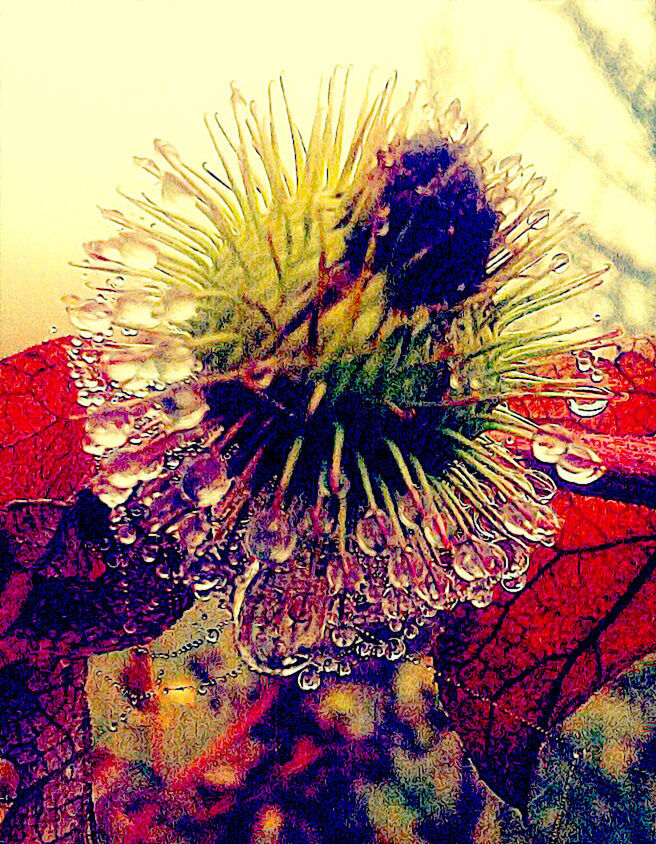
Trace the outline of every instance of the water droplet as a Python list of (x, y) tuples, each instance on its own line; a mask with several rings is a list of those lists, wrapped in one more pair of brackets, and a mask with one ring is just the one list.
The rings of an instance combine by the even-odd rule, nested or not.
[(415, 639), (420, 631), (415, 623), (411, 623), (407, 625), (404, 635), (406, 639), (411, 640)]
[(395, 661), (402, 658), (406, 652), (406, 647), (405, 643), (401, 638), (393, 637), (387, 641), (385, 648), (385, 656), (390, 661)]
[(607, 399), (599, 399), (589, 402), (585, 402), (578, 399), (568, 399), (568, 408), (576, 415), (583, 418), (589, 418), (597, 416), (605, 410), (609, 402)]
[(596, 456), (588, 449), (582, 446), (571, 447), (569, 451), (559, 459), (556, 465), (556, 471), (561, 480), (578, 485), (589, 485), (604, 475), (605, 468)]
[(588, 351), (579, 351), (576, 355), (576, 359), (577, 367), (580, 372), (587, 372), (592, 369), (594, 361), (594, 357), (592, 353)]
[(550, 213), (548, 209), (541, 209), (530, 214), (527, 219), (527, 223), (529, 227), (535, 230), (539, 230), (544, 228), (548, 225)]
[(564, 252), (559, 252), (552, 259), (549, 268), (549, 272), (561, 273), (566, 270), (570, 262), (570, 256)]
[(206, 631), (205, 639), (208, 644), (216, 644), (219, 638), (220, 632), (217, 628), (211, 628)]
[(317, 690), (321, 683), (321, 675), (315, 666), (311, 665), (301, 671), (298, 677), (298, 684), (301, 690), (308, 692)]
[(547, 431), (540, 431), (534, 435), (531, 445), (533, 455), (535, 459), (545, 463), (556, 463), (559, 457), (566, 452), (567, 444), (567, 440), (557, 434), (553, 434)]
[(593, 315), (593, 320), (596, 322), (600, 322), (602, 319), (602, 314), (598, 312)]
[(119, 543), (126, 545), (130, 545), (134, 543), (137, 537), (137, 533), (131, 525), (127, 524), (122, 524), (116, 530), (116, 536)]
[(502, 588), (511, 594), (520, 592), (525, 588), (527, 580), (526, 575), (519, 575), (515, 576), (506, 576), (502, 577), (501, 582)]
[(462, 380), (456, 372), (452, 372), (449, 379), (449, 384), (451, 389), (455, 391), (459, 390), (462, 385)]

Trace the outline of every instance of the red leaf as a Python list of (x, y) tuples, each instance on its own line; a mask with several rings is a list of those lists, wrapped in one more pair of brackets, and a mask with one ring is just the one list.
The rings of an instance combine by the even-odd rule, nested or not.
[(83, 412), (77, 403), (77, 391), (69, 375), (67, 364), (68, 339), (60, 339), (33, 347), (0, 362), (0, 504), (16, 499), (67, 499), (84, 485), (93, 470), (93, 459), (81, 450), (81, 442), (84, 430)]
[(94, 469), (93, 459), (81, 450), (85, 419), (67, 369), (67, 340), (37, 346), (0, 363), (0, 661), (0, 697), (10, 705), (0, 708), (0, 744), (2, 755), (19, 773), (17, 793), (2, 823), (0, 841), (81, 841), (90, 822), (91, 796), (89, 761), (91, 739), (84, 695), (87, 656), (150, 640), (175, 621), (192, 602), (192, 589), (182, 584), (172, 591), (158, 574), (158, 566), (178, 566), (173, 548), (162, 549), (155, 557), (143, 554), (144, 532), (123, 548), (109, 528), (108, 509), (84, 488)]
[[(512, 403), (513, 409), (537, 422), (560, 425), (576, 435), (579, 440), (593, 449), (611, 471), (623, 474), (656, 475), (656, 340), (652, 338), (641, 338), (631, 342), (632, 348), (622, 353), (616, 361), (598, 360), (591, 370), (579, 371), (575, 358), (570, 354), (555, 357), (535, 373), (540, 375), (575, 378), (585, 385), (590, 385), (589, 373), (594, 370), (602, 376), (600, 384), (612, 393), (608, 406), (600, 415), (586, 417), (574, 414), (565, 400), (532, 396), (516, 400)], [(528, 443), (517, 442), (517, 446), (528, 452)]]
[[(443, 700), (455, 725), (479, 770), (496, 791), (516, 806), (525, 807), (535, 758), (547, 731), (611, 678), (656, 647), (656, 505), (652, 484), (634, 487), (633, 503), (603, 499), (614, 494), (607, 478), (581, 490), (596, 496), (560, 491), (553, 503), (563, 525), (554, 547), (534, 553), (531, 579), (522, 593), (502, 596), (484, 611), (462, 610), (448, 620), (448, 630), (436, 640), (436, 662)], [(528, 399), (515, 403), (515, 409), (539, 421), (560, 424), (588, 443), (604, 444), (603, 459), (618, 477), (626, 466), (629, 473), (655, 474), (656, 380), (654, 341), (642, 341), (642, 345), (622, 355), (615, 363), (599, 362), (607, 385), (616, 394), (601, 415), (586, 419), (573, 414), (563, 399)], [(544, 372), (575, 375), (576, 365), (572, 356), (553, 359)], [(639, 443), (644, 461), (632, 460)]]

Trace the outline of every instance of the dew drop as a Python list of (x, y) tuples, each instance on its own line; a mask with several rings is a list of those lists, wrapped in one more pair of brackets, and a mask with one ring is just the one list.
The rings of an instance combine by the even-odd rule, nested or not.
[(549, 219), (549, 209), (543, 209), (534, 212), (529, 215), (527, 219), (527, 223), (529, 227), (535, 230), (539, 230), (544, 228), (548, 225)]
[(216, 628), (211, 628), (206, 631), (205, 639), (208, 644), (217, 644), (219, 637), (219, 630)]
[(531, 445), (533, 455), (535, 459), (545, 463), (556, 463), (559, 457), (565, 453), (567, 446), (567, 442), (560, 437), (544, 432), (538, 432), (533, 438)]
[(473, 595), (470, 601), (473, 607), (482, 609), (488, 607), (491, 603), (493, 599), (493, 591), (490, 589), (485, 589)]
[(568, 399), (568, 408), (576, 415), (583, 418), (591, 418), (597, 416), (605, 410), (609, 403), (607, 399), (600, 399), (589, 402), (583, 402), (577, 399)]
[(564, 252), (560, 252), (553, 257), (549, 267), (549, 272), (561, 273), (566, 270), (570, 262), (570, 256)]
[(130, 545), (134, 543), (137, 537), (136, 531), (134, 529), (131, 525), (120, 525), (116, 531), (116, 536), (119, 543), (126, 545)]
[(395, 661), (400, 659), (406, 654), (406, 646), (403, 640), (396, 637), (392, 637), (387, 642), (385, 648), (385, 656), (390, 661)]
[(301, 690), (309, 692), (318, 689), (321, 683), (321, 676), (315, 666), (311, 665), (301, 671), (298, 677), (298, 684)]
[(512, 594), (520, 592), (525, 588), (527, 580), (526, 575), (518, 575), (516, 576), (507, 576), (502, 578), (501, 583), (503, 589), (507, 592)]
[(570, 483), (578, 485), (587, 485), (594, 482), (603, 476), (605, 468), (598, 459), (591, 453), (582, 453), (572, 452), (562, 456), (556, 465), (556, 471), (561, 480)]
[(419, 632), (417, 625), (413, 623), (407, 625), (405, 632), (405, 639), (412, 640), (416, 638)]
[(587, 351), (581, 351), (576, 354), (576, 359), (577, 367), (580, 372), (587, 372), (591, 370), (593, 366), (594, 358), (591, 352)]

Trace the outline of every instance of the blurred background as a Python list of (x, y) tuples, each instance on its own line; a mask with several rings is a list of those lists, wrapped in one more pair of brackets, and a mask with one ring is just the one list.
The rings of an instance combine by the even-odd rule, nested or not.
[(175, 144), (189, 162), (201, 162), (212, 153), (201, 122), (204, 111), (228, 110), (229, 84), (235, 79), (247, 96), (262, 100), (268, 81), (284, 70), (299, 125), (309, 123), (319, 82), (337, 64), (354, 64), (352, 99), (357, 102), (370, 68), (377, 66), (384, 75), (397, 68), (402, 93), (418, 78), (429, 78), (445, 102), (459, 95), (468, 113), (489, 126), (486, 139), (499, 157), (519, 150), (559, 191), (559, 201), (588, 223), (587, 241), (616, 266), (615, 278), (587, 309), (610, 320), (621, 319), (632, 332), (654, 325), (656, 242), (654, 143), (654, 12), (651, 0), (424, 0), (334, 1), (318, 6), (299, 0), (216, 2), (205, 0), (64, 0), (54, 5), (46, 0), (0, 0), (0, 355), (68, 331), (62, 295), (83, 290), (80, 272), (67, 264), (82, 257), (81, 243), (109, 234), (95, 207), (116, 205), (115, 186), (135, 187), (132, 155), (148, 155), (155, 135)]
[[(67, 265), (83, 257), (81, 243), (108, 234), (95, 205), (115, 206), (114, 186), (134, 187), (132, 155), (148, 155), (154, 135), (173, 142), (190, 162), (203, 162), (211, 151), (201, 123), (204, 111), (228, 110), (230, 81), (235, 80), (247, 96), (262, 100), (268, 80), (284, 70), (298, 122), (306, 126), (314, 109), (317, 86), (337, 64), (354, 64), (352, 98), (357, 101), (370, 67), (399, 71), (401, 92), (427, 77), (445, 103), (457, 95), (478, 124), (487, 123), (486, 138), (498, 157), (518, 151), (558, 188), (558, 202), (589, 223), (580, 246), (615, 266), (607, 286), (581, 307), (633, 332), (653, 329), (656, 321), (656, 169), (654, 165), (656, 38), (651, 0), (403, 0), (337, 0), (318, 6), (295, 0), (229, 3), (206, 0), (59, 0), (0, 0), (0, 355), (69, 331), (61, 296), (84, 290), (80, 272)], [(374, 664), (350, 683), (328, 684), (315, 697), (301, 696), (294, 684), (269, 684), (244, 669), (234, 652), (225, 613), (213, 600), (197, 606), (150, 648), (94, 658), (88, 687), (97, 748), (96, 795), (100, 833), (107, 842), (340, 842), (529, 842), (518, 817), (486, 790), (463, 760), (460, 744), (440, 719), (429, 667), (420, 660), (395, 668)], [(653, 662), (646, 663), (602, 700), (597, 698), (564, 729), (595, 751), (577, 771), (549, 750), (534, 792), (535, 842), (656, 840), (656, 704)]]

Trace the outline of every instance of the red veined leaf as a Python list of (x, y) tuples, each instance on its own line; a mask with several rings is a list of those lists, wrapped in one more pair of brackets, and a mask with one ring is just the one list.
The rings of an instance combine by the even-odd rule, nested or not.
[(2, 697), (0, 712), (0, 737), (3, 762), (13, 767), (18, 774), (14, 795), (3, 795), (4, 819), (0, 814), (0, 841), (4, 844), (40, 844), (45, 841), (61, 844), (81, 844), (88, 839), (87, 823), (92, 796), (89, 755), (91, 747), (85, 698), (86, 661), (78, 659), (40, 666), (25, 662), (16, 662), (0, 670), (0, 686)]
[(89, 654), (147, 642), (173, 623), (192, 602), (191, 588), (169, 582), (179, 567), (174, 549), (167, 547), (146, 555), (143, 535), (136, 533), (128, 544), (121, 544), (109, 528), (108, 509), (84, 488), (93, 471), (93, 460), (81, 449), (85, 421), (67, 368), (67, 340), (39, 345), (0, 363), (0, 680), (0, 694), (7, 705), (0, 708), (0, 762), (18, 778), (0, 829), (0, 842), (80, 844), (88, 839), (91, 807), (89, 756), (91, 740), (83, 688)]
[[(536, 374), (552, 377), (574, 377), (583, 384), (602, 386), (609, 391), (609, 404), (603, 412), (587, 416), (573, 411), (572, 406), (562, 399), (532, 396), (513, 401), (512, 408), (539, 423), (562, 426), (573, 434), (575, 438), (595, 451), (611, 472), (621, 474), (656, 475), (656, 339), (644, 337), (630, 341), (630, 346), (613, 361), (602, 359), (594, 361), (587, 357), (576, 359), (572, 354), (556, 356), (539, 369)], [(528, 452), (530, 448), (529, 442), (517, 442), (515, 446)], [(602, 380), (591, 381), (591, 374)]]
[[(484, 611), (461, 610), (447, 620), (448, 631), (437, 639), (435, 656), (444, 704), (480, 771), (497, 792), (517, 806), (525, 807), (535, 758), (547, 732), (599, 688), (640, 657), (656, 649), (656, 498), (652, 482), (634, 486), (628, 499), (620, 487), (606, 477), (587, 487), (559, 491), (554, 503), (562, 527), (553, 548), (535, 551), (528, 585), (520, 594), (502, 596)], [(612, 362), (600, 361), (595, 366), (604, 374), (604, 383), (614, 394), (604, 412), (589, 418), (576, 415), (564, 400), (544, 398), (515, 402), (515, 409), (542, 423), (559, 424), (598, 452), (614, 476), (622, 482), (622, 474), (656, 475), (654, 436), (656, 429), (656, 377), (654, 341), (644, 340)], [(545, 374), (576, 374), (575, 358), (561, 356), (545, 365)]]
[(77, 402), (77, 391), (68, 373), (68, 340), (64, 338), (33, 347), (0, 362), (0, 504), (16, 499), (67, 499), (81, 488), (90, 475), (93, 467), (92, 458), (81, 450), (81, 442), (84, 429), (83, 413)]

